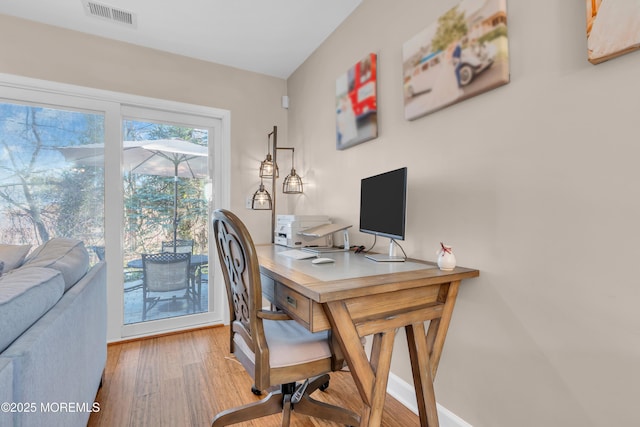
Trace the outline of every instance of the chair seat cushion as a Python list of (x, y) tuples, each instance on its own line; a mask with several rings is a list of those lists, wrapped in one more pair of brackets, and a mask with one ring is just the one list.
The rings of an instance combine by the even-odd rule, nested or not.
[[(280, 321), (268, 320), (262, 320), (269, 351), (270, 368), (278, 368), (296, 365), (332, 357), (328, 339), (328, 331), (312, 333), (293, 320)], [(234, 337), (235, 344), (253, 361), (254, 355), (240, 336), (237, 333)]]

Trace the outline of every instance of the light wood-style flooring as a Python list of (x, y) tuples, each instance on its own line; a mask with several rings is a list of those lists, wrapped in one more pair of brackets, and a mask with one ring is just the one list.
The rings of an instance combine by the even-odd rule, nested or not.
[[(129, 427), (202, 427), (209, 426), (214, 415), (220, 411), (261, 399), (250, 392), (252, 380), (241, 365), (229, 354), (229, 335), (227, 327), (212, 327), (165, 336), (109, 345), (107, 362), (103, 384), (96, 398), (101, 410), (91, 415), (88, 426)], [(317, 391), (312, 395), (316, 399), (343, 406), (359, 412), (362, 404), (349, 372), (332, 372), (330, 386), (325, 392)], [(389, 427), (410, 427), (419, 425), (418, 417), (393, 398), (387, 396), (382, 426)], [(291, 421), (292, 426), (336, 426), (337, 424), (294, 414)], [(237, 425), (241, 426), (268, 427), (280, 425), (281, 415), (276, 415)]]

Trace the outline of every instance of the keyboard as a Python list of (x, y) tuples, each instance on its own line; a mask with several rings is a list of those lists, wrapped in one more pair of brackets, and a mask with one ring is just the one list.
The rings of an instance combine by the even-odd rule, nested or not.
[(278, 253), (278, 255), (283, 255), (288, 257), (291, 258), (299, 260), (303, 259), (307, 259), (316, 257), (316, 254), (306, 251), (305, 251), (294, 249), (290, 250), (284, 251)]

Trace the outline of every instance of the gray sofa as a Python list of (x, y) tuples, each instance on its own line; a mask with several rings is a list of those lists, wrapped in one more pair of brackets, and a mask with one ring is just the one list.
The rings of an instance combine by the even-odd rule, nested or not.
[(30, 427), (51, 426), (69, 427), (86, 425), (92, 411), (101, 410), (95, 400), (106, 362), (106, 265), (102, 261), (89, 269), (89, 256), (82, 242), (70, 239), (52, 239), (36, 249), (23, 260), (19, 256), (12, 258), (8, 245), (0, 245), (0, 263), (3, 256), (9, 259), (0, 278), (0, 406), (0, 426)]

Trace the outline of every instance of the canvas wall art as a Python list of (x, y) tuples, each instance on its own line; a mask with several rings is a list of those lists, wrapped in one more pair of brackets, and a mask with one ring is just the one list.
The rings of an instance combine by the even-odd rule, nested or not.
[(377, 137), (378, 132), (377, 117), (377, 90), (376, 86), (377, 74), (377, 57), (376, 53), (370, 53), (336, 80), (336, 148), (342, 150), (372, 139)]
[(505, 84), (509, 82), (509, 73), (506, 0), (465, 0), (439, 17), (435, 22), (403, 44), (403, 75), (405, 119), (412, 120)]
[(587, 19), (586, 24), (588, 55), (588, 60), (595, 64), (605, 61), (640, 48), (640, 1), (636, 0), (586, 0)]

